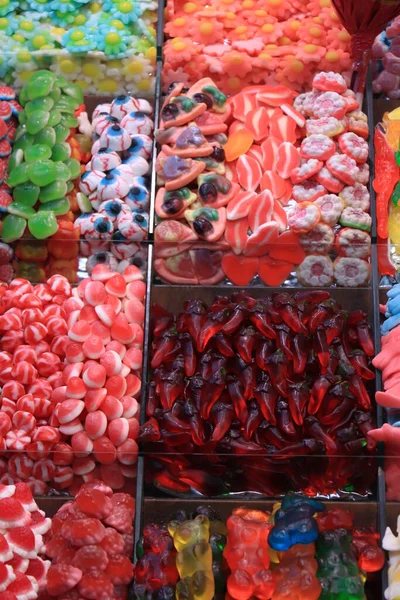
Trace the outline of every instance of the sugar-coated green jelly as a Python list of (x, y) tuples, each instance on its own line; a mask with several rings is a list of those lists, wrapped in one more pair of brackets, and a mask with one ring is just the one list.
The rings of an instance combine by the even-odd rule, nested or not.
[(10, 187), (14, 187), (20, 184), (27, 182), (30, 178), (28, 174), (28, 164), (24, 163), (21, 163), (14, 168), (9, 174), (7, 181), (7, 183)]
[(43, 204), (39, 207), (39, 213), (45, 211), (52, 211), (57, 216), (65, 215), (70, 209), (70, 203), (67, 197), (62, 198)]
[(43, 144), (47, 145), (52, 148), (54, 145), (56, 141), (56, 136), (54, 128), (50, 127), (45, 127), (39, 132), (34, 136), (34, 143), (37, 144)]
[(52, 150), (51, 158), (55, 161), (64, 161), (69, 159), (71, 155), (71, 148), (69, 144), (65, 142), (61, 142), (55, 144)]
[(65, 164), (70, 170), (71, 175), (70, 179), (74, 180), (75, 179), (79, 177), (81, 172), (80, 168), (80, 164), (78, 160), (76, 159), (71, 158), (66, 161), (65, 160)]
[(28, 223), (28, 228), (32, 235), (37, 239), (45, 239), (52, 235), (56, 233), (58, 229), (58, 224), (54, 212), (50, 211), (43, 211), (36, 212), (36, 214), (29, 218)]
[(62, 117), (61, 113), (58, 109), (54, 108), (49, 113), (49, 118), (48, 125), (52, 127), (53, 127), (60, 123), (62, 119)]
[(14, 150), (10, 156), (9, 162), (8, 165), (8, 172), (9, 172), (24, 161), (24, 154), (23, 150), (19, 149), (18, 150)]
[(43, 187), (55, 181), (57, 177), (56, 166), (54, 162), (50, 160), (43, 160), (27, 165), (28, 173), (28, 177), (30, 181), (36, 185)]
[(18, 216), (23, 218), (28, 219), (36, 213), (36, 212), (32, 207), (25, 204), (21, 202), (17, 202), (13, 201), (8, 207), (9, 214)]
[(2, 231), (1, 236), (4, 242), (8, 243), (17, 240), (21, 238), (24, 233), (26, 226), (26, 220), (18, 216), (8, 214), (5, 218), (2, 224)]
[(67, 186), (66, 182), (57, 180), (41, 188), (39, 198), (40, 202), (47, 203), (62, 198), (66, 195), (67, 191)]
[(31, 163), (35, 162), (39, 160), (46, 160), (52, 157), (52, 151), (50, 147), (46, 145), (42, 144), (33, 144), (26, 149), (24, 153), (24, 158), (27, 163)]
[(65, 141), (68, 137), (70, 132), (68, 128), (61, 122), (62, 123), (60, 123), (54, 127), (55, 135), (55, 139), (56, 143), (61, 143)]
[(54, 163), (56, 170), (56, 179), (61, 181), (65, 181), (66, 182), (72, 179), (71, 175), (71, 171), (67, 163), (67, 162), (68, 161), (64, 162), (59, 161)]
[(33, 207), (36, 203), (39, 197), (40, 187), (36, 185), (29, 181), (24, 183), (16, 186), (13, 191), (13, 197), (14, 201), (19, 203), (24, 203), (25, 205)]
[(35, 100), (27, 102), (24, 113), (28, 116), (34, 111), (38, 109), (49, 111), (53, 108), (54, 104), (54, 100), (49, 97), (39, 98)]

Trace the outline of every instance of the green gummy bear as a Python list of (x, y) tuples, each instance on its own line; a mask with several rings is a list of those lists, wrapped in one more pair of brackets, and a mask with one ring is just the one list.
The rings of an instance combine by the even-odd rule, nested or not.
[(395, 206), (399, 206), (400, 196), (400, 183), (399, 181), (396, 185), (391, 197), (391, 201)]
[(80, 164), (78, 160), (76, 159), (71, 158), (65, 161), (65, 165), (70, 169), (71, 177), (69, 177), (73, 180), (79, 177), (81, 173)]
[(55, 139), (56, 143), (61, 143), (65, 141), (68, 137), (70, 133), (69, 128), (68, 128), (62, 123), (58, 123), (54, 128), (56, 138)]
[(38, 186), (43, 187), (55, 181), (57, 173), (55, 163), (50, 160), (42, 160), (28, 165), (28, 176), (31, 182)]
[(39, 207), (39, 213), (45, 211), (52, 211), (57, 216), (65, 215), (70, 209), (70, 201), (65, 197), (44, 204)]
[(27, 205), (24, 203), (15, 202), (15, 201), (8, 206), (8, 210), (9, 214), (18, 216), (27, 219), (33, 216), (36, 212), (32, 207)]
[(56, 168), (56, 179), (61, 181), (65, 181), (66, 182), (72, 179), (71, 175), (71, 171), (69, 167), (66, 162), (62, 162), (58, 161), (58, 162), (54, 163)]
[(49, 72), (43, 72), (47, 75), (43, 75), (34, 79), (31, 77), (27, 84), (27, 92), (29, 100), (33, 100), (44, 97), (48, 96), (51, 91), (52, 91), (54, 83), (54, 77), (49, 76)]
[(39, 160), (44, 160), (49, 159), (52, 155), (52, 151), (50, 147), (46, 145), (40, 144), (35, 144), (28, 147), (25, 151), (24, 155), (26, 162), (30, 163), (35, 162)]
[(28, 117), (33, 111), (40, 109), (41, 110), (49, 111), (53, 108), (54, 102), (49, 96), (44, 98), (39, 98), (35, 100), (28, 102), (25, 107), (25, 112)]
[(2, 224), (2, 237), (3, 241), (7, 243), (20, 239), (24, 233), (26, 226), (26, 220), (18, 216), (12, 215), (7, 215)]
[(60, 123), (62, 119), (62, 117), (61, 112), (57, 109), (55, 108), (50, 111), (48, 125), (52, 127), (53, 127)]
[(7, 183), (10, 187), (14, 187), (18, 185), (26, 182), (29, 180), (28, 169), (28, 165), (25, 163), (21, 163), (9, 172), (9, 177), (8, 175)]
[(71, 155), (71, 148), (69, 144), (65, 142), (59, 142), (61, 143), (56, 143), (53, 148), (51, 158), (52, 156), (52, 160), (57, 161), (65, 161), (69, 159)]
[(54, 128), (47, 126), (37, 133), (34, 138), (34, 144), (43, 144), (48, 146), (52, 148), (56, 142), (56, 134)]
[(18, 204), (24, 203), (25, 205), (33, 207), (36, 203), (39, 197), (40, 187), (35, 185), (28, 181), (24, 183), (16, 186), (13, 191), (13, 197), (14, 201), (20, 203)]
[(44, 210), (37, 213), (28, 220), (28, 228), (32, 235), (37, 239), (45, 239), (56, 233), (58, 229), (58, 224), (54, 212)]
[(41, 188), (39, 198), (40, 202), (47, 203), (52, 201), (57, 200), (65, 196), (67, 192), (67, 186), (65, 182), (57, 180)]

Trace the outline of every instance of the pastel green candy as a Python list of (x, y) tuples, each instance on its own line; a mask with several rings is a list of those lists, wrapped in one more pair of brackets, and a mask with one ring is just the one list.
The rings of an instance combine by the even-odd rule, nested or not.
[(40, 206), (39, 209), (39, 213), (48, 210), (52, 211), (57, 216), (64, 215), (68, 213), (70, 209), (70, 203), (67, 197), (63, 197), (63, 198), (49, 202)]
[(20, 239), (24, 233), (26, 226), (26, 220), (21, 217), (9, 214), (8, 214), (2, 223), (2, 240), (7, 243)]
[(50, 92), (49, 96), (55, 103), (58, 101), (61, 96), (61, 91), (58, 87), (54, 87), (52, 91)]
[(39, 198), (40, 202), (47, 203), (52, 201), (57, 200), (65, 196), (67, 192), (67, 184), (63, 181), (59, 181), (57, 180), (52, 183), (41, 188)]
[(67, 160), (70, 158), (71, 152), (71, 148), (69, 144), (65, 142), (59, 142), (61, 143), (56, 143), (53, 148), (51, 158), (52, 156), (52, 160), (57, 161), (62, 161)]
[(23, 132), (14, 142), (13, 147), (14, 151), (20, 149), (24, 151), (31, 145), (33, 144), (34, 140), (34, 136), (33, 136), (25, 131), (23, 131)]
[(49, 159), (52, 155), (52, 151), (50, 147), (46, 145), (40, 144), (36, 144), (29, 146), (25, 151), (24, 156), (26, 162), (30, 163), (35, 162), (38, 160), (44, 160)]
[(67, 182), (71, 180), (71, 173), (70, 169), (66, 163), (61, 161), (58, 161), (53, 164), (55, 164), (56, 172), (56, 180), (63, 181)]
[(48, 211), (43, 210), (30, 217), (28, 221), (28, 228), (32, 235), (37, 239), (45, 239), (56, 233), (58, 229), (58, 224), (54, 212)]
[(43, 187), (55, 181), (57, 175), (55, 163), (50, 160), (42, 160), (28, 165), (28, 176), (30, 181), (36, 185)]
[(9, 214), (13, 215), (27, 219), (35, 214), (36, 214), (36, 212), (32, 207), (25, 205), (27, 204), (16, 202), (12, 202), (8, 207), (7, 211), (8, 209)]
[(38, 109), (48, 111), (52, 109), (54, 105), (54, 101), (49, 97), (39, 98), (35, 100), (28, 102), (25, 107), (25, 112), (28, 117), (33, 111)]
[(50, 111), (48, 125), (52, 127), (53, 127), (60, 123), (62, 119), (62, 117), (61, 112), (57, 109), (55, 108)]
[(43, 75), (34, 79), (31, 77), (27, 84), (27, 91), (29, 100), (34, 100), (38, 98), (47, 97), (52, 90), (54, 83), (54, 78), (53, 78), (47, 74), (50, 72), (46, 72), (46, 75)]
[(31, 113), (27, 119), (26, 123), (27, 133), (34, 135), (46, 127), (49, 121), (49, 112), (39, 109), (37, 109)]
[(74, 184), (73, 181), (67, 181), (67, 194), (71, 192), (74, 188)]
[(23, 203), (29, 206), (34, 206), (38, 200), (40, 191), (40, 187), (36, 185), (29, 181), (18, 185), (14, 188), (13, 193), (13, 197), (14, 201), (19, 203), (19, 204)]
[(70, 133), (69, 128), (64, 125), (64, 124), (60, 122), (60, 123), (55, 126), (54, 129), (56, 137), (56, 143), (61, 143), (65, 141), (68, 137)]
[(34, 144), (43, 144), (48, 146), (52, 148), (56, 142), (56, 136), (54, 128), (48, 126), (44, 128), (35, 135), (34, 140)]
[(79, 177), (81, 173), (79, 160), (71, 158), (66, 161), (65, 160), (65, 165), (67, 165), (70, 170), (71, 175), (70, 179), (74, 180), (75, 179)]
[(84, 102), (84, 95), (82, 90), (78, 85), (74, 84), (69, 84), (62, 87), (62, 93), (73, 98), (76, 102), (78, 106)]
[(62, 95), (58, 101), (55, 107), (61, 112), (64, 113), (74, 113), (75, 109), (76, 109), (75, 104), (75, 103), (72, 98)]
[(8, 171), (11, 172), (14, 168), (22, 163), (24, 159), (24, 154), (23, 150), (19, 149), (13, 151), (10, 157), (8, 165)]
[(63, 113), (63, 117), (62, 122), (66, 127), (70, 128), (74, 128), (78, 127), (79, 123), (77, 117), (76, 118), (74, 114), (67, 113)]
[(8, 175), (7, 183), (10, 187), (14, 187), (20, 184), (23, 184), (29, 180), (28, 169), (28, 165), (25, 163), (21, 163), (9, 172), (9, 177)]

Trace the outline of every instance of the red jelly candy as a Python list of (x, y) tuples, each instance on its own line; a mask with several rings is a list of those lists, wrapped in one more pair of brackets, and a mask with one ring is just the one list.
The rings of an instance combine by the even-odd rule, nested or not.
[(69, 591), (77, 585), (82, 580), (82, 571), (79, 569), (68, 565), (59, 564), (51, 566), (47, 574), (47, 587), (48, 591), (51, 596), (57, 596)]
[(79, 583), (78, 589), (81, 595), (90, 600), (108, 600), (112, 597), (113, 591), (113, 585), (108, 577), (100, 571), (93, 571), (84, 575)]
[(117, 555), (110, 558), (106, 569), (106, 573), (109, 577), (111, 581), (114, 585), (129, 584), (133, 577), (134, 569), (133, 565), (130, 560), (127, 556)]
[(107, 554), (100, 546), (93, 545), (89, 545), (78, 550), (75, 554), (72, 564), (76, 567), (80, 568), (85, 574), (97, 569), (103, 572), (107, 567), (109, 560)]
[(76, 521), (64, 523), (61, 530), (63, 537), (74, 546), (79, 547), (101, 542), (105, 534), (105, 529), (101, 522), (97, 519), (91, 518), (86, 519), (81, 519)]
[(113, 504), (109, 497), (99, 490), (93, 489), (86, 489), (79, 493), (75, 501), (76, 507), (86, 515), (99, 519), (103, 519), (109, 516), (113, 508)]
[(103, 540), (100, 542), (99, 546), (110, 556), (118, 555), (124, 553), (124, 546), (125, 546), (123, 537), (114, 529), (110, 527), (107, 527)]

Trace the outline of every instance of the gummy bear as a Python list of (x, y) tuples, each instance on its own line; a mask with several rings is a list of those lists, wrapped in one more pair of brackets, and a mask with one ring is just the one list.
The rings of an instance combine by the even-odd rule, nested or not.
[(317, 540), (319, 531), (317, 522), (314, 517), (314, 513), (324, 511), (325, 507), (322, 503), (306, 498), (299, 498), (286, 496), (281, 506), (274, 515), (275, 523), (269, 535), (268, 543), (274, 549), (278, 551), (287, 551), (293, 546), (299, 544), (310, 544)]

